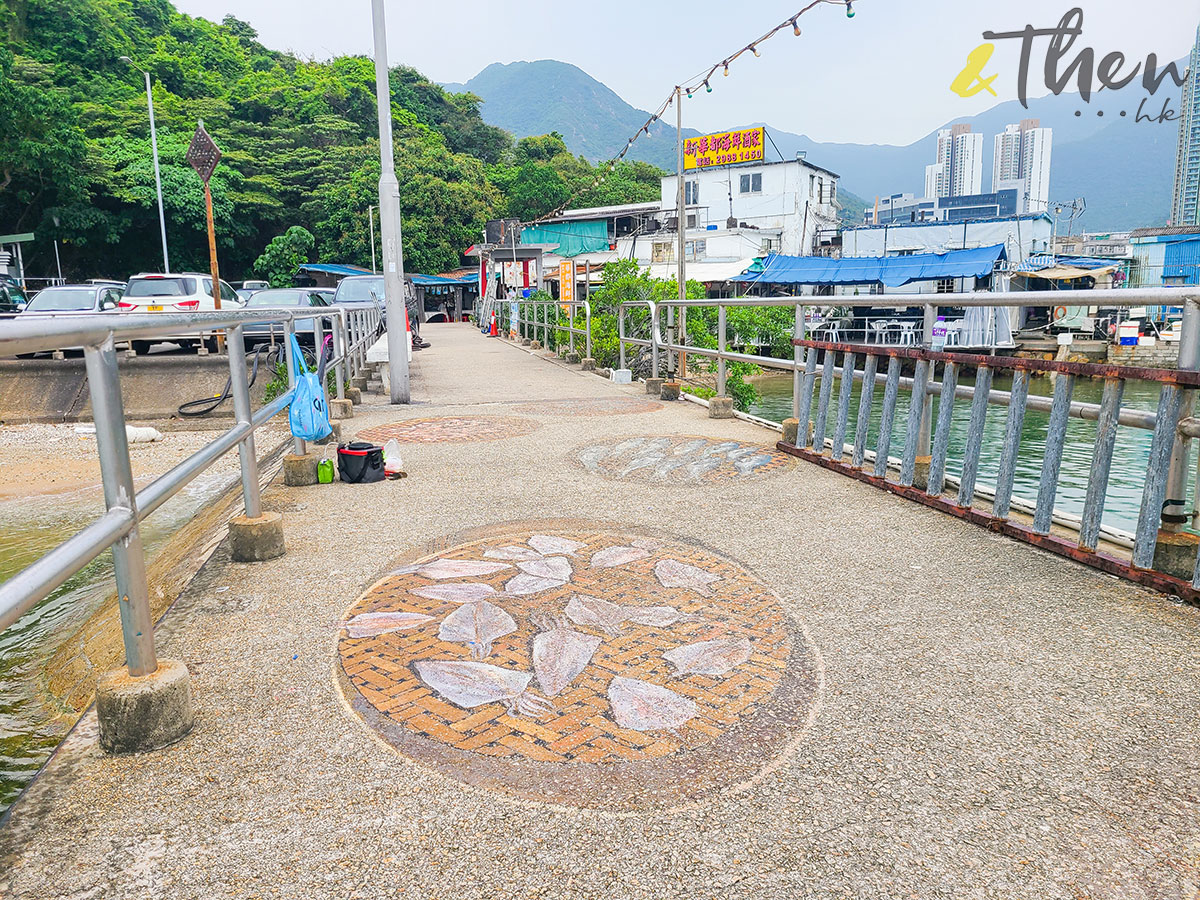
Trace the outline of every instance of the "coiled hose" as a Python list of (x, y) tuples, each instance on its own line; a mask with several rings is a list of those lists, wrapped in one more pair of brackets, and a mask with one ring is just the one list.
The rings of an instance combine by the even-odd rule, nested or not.
[[(178, 407), (178, 412), (181, 417), (203, 417), (211, 414), (223, 404), (231, 395), (232, 377), (227, 377), (223, 390), (218, 395), (186, 402)], [(268, 368), (285, 359), (283, 344), (258, 344), (253, 354), (246, 354), (252, 357), (250, 378), (247, 387), (252, 387), (256, 380), (260, 362), (265, 349)], [(313, 366), (315, 356), (305, 347), (302, 351), (306, 366)]]

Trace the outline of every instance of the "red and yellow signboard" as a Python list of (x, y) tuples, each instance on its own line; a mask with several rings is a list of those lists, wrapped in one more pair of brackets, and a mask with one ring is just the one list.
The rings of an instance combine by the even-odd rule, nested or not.
[(764, 159), (764, 127), (753, 128), (686, 139), (684, 143), (684, 169), (687, 170), (755, 161)]
[(570, 305), (574, 302), (575, 284), (575, 266), (573, 260), (565, 260), (560, 262), (559, 300), (564, 314), (570, 315)]

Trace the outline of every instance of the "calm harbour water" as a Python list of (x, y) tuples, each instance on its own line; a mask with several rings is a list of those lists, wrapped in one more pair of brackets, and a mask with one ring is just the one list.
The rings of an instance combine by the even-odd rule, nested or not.
[[(1103, 520), (1107, 526), (1131, 532), (1135, 530), (1151, 439), (1151, 431), (1123, 426), (1118, 431)], [(1055, 506), (1060, 511), (1078, 515), (1082, 513), (1092, 461), (1097, 423), (1073, 418), (1069, 422)], [(1049, 413), (1030, 409), (1025, 417), (1013, 495), (1034, 503), (1040, 478)], [(754, 415), (777, 422), (792, 415), (792, 379), (791, 374), (765, 377), (755, 383), (762, 399), (749, 410)], [(989, 405), (977, 484), (992, 488), (1001, 456), (1007, 408)], [(959, 397), (955, 405), (947, 471), (949, 475), (959, 476), (971, 401)], [(1122, 407), (1152, 411), (1157, 408), (1159, 385), (1132, 381), (1126, 384)], [(899, 456), (903, 450), (910, 396), (902, 390), (898, 403), (890, 455)], [(1104, 383), (1097, 380), (1077, 379), (1072, 396), (1075, 402), (1100, 403)], [(872, 398), (873, 415), (867, 447), (874, 450), (882, 407), (883, 386), (878, 384)], [(1053, 387), (1049, 378), (1033, 378), (1030, 384), (1030, 395), (1050, 396)], [(861, 386), (855, 384), (850, 414), (851, 442)], [(827, 434), (832, 432), (839, 383), (835, 382)], [(1010, 390), (1011, 378), (994, 378), (993, 390)], [(973, 376), (962, 376), (959, 385), (973, 385)], [(938, 401), (935, 397), (934, 414), (936, 423)]]

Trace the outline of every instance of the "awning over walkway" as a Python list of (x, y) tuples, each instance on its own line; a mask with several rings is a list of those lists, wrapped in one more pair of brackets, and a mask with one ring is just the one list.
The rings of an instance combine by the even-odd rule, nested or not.
[(986, 276), (993, 272), (996, 262), (1007, 258), (1003, 243), (982, 248), (891, 257), (833, 258), (788, 256), (773, 254), (768, 257), (761, 273), (736, 276), (733, 281), (770, 284), (845, 285), (863, 285), (881, 283), (888, 287), (898, 287), (917, 281)]
[(523, 244), (557, 244), (556, 254), (562, 257), (571, 258), (581, 254), (610, 249), (610, 241), (607, 220), (589, 220), (587, 221), (564, 222), (558, 221), (542, 225), (528, 226), (522, 229), (521, 240)]

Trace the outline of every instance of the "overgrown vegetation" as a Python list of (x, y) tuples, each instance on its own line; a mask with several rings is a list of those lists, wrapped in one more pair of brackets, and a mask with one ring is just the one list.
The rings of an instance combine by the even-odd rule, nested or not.
[[(38, 240), (26, 246), (26, 268), (32, 276), (53, 271), (53, 239), (61, 240), (63, 271), (70, 278), (116, 276), (158, 267), (158, 223), (143, 77), (122, 55), (151, 73), (172, 269), (208, 271), (203, 186), (183, 157), (199, 118), (226, 154), (211, 181), (222, 274), (230, 280), (247, 276), (272, 239), (299, 225), (313, 236), (312, 258), (364, 265), (371, 261), (366, 208), (376, 203), (379, 168), (373, 63), (363, 56), (318, 62), (267, 49), (250, 25), (228, 15), (220, 25), (179, 13), (167, 0), (21, 0), (0, 6), (0, 166), (0, 233), (34, 231)], [(449, 93), (406, 66), (390, 71), (396, 166), (401, 189), (406, 269), (434, 273), (456, 267), (489, 218), (511, 216), (530, 219), (548, 212), (583, 188), (575, 202), (582, 206), (650, 200), (659, 196), (659, 170), (642, 163), (622, 163), (599, 188), (590, 189), (598, 170), (569, 152), (557, 134), (514, 141), (508, 133), (483, 123), (475, 95)]]

